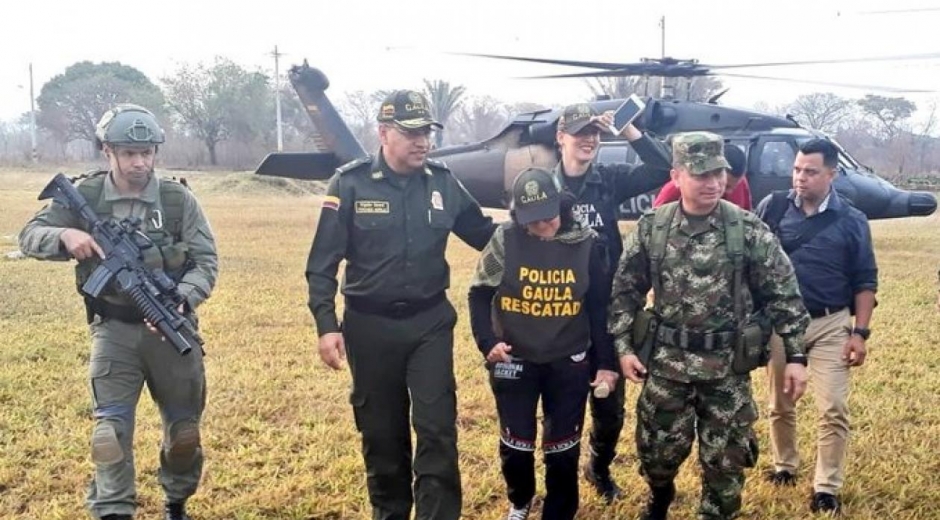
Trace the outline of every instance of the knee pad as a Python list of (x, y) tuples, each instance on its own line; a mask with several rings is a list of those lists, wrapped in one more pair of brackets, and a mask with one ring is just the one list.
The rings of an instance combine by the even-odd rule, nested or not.
[(98, 420), (93, 431), (91, 445), (93, 462), (97, 465), (110, 465), (118, 463), (124, 460), (125, 456), (123, 448), (120, 443), (115, 422), (109, 421), (102, 421)]
[(165, 441), (164, 451), (167, 461), (171, 467), (182, 469), (188, 468), (193, 462), (200, 447), (200, 434), (198, 424), (195, 420), (189, 419), (185, 419), (173, 423), (169, 426), (167, 437)]

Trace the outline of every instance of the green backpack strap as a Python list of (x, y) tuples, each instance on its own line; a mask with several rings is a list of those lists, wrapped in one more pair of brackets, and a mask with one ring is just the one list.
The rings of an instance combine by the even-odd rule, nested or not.
[(183, 215), (184, 209), (185, 194), (188, 188), (177, 181), (161, 178), (159, 193), (160, 198), (159, 205), (163, 209), (165, 221), (164, 227), (168, 233), (172, 235), (176, 241), (182, 240)]
[[(744, 323), (744, 307), (743, 282), (745, 260), (744, 251), (745, 246), (743, 216), (742, 211), (735, 205), (724, 200), (719, 200), (720, 209), (725, 231), (725, 237), (727, 253), (732, 262), (734, 272), (733, 277), (733, 290), (735, 310), (735, 317), (738, 327), (742, 327)], [(678, 201), (658, 207), (654, 212), (654, 222), (648, 252), (650, 260), (651, 283), (656, 294), (660, 294), (662, 289), (661, 268), (666, 252), (666, 247), (669, 231), (679, 207)]]
[(72, 179), (72, 183), (77, 182), (76, 188), (85, 199), (99, 218), (106, 219), (110, 218), (112, 211), (112, 207), (111, 203), (104, 200), (103, 193), (105, 179), (108, 171), (92, 171)]
[(744, 229), (742, 211), (734, 204), (724, 200), (719, 200), (724, 225), (726, 248), (734, 269), (733, 280), (733, 289), (736, 325), (739, 329), (744, 326), (745, 319), (744, 310), (743, 275), (745, 259), (744, 254)]
[(666, 252), (666, 244), (670, 228), (677, 212), (679, 205), (677, 201), (660, 206), (654, 210), (654, 220), (650, 243), (648, 250), (650, 261), (650, 268), (651, 282), (655, 295), (660, 295), (662, 291), (661, 268)]

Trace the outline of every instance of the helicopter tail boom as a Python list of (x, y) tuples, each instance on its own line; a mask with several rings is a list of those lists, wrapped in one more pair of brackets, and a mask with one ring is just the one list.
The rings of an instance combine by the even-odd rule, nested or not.
[(308, 115), (314, 129), (312, 137), (315, 151), (311, 153), (288, 153), (280, 152), (268, 154), (262, 161), (256, 170), (256, 174), (286, 177), (309, 180), (324, 180), (330, 178), (339, 166), (368, 154), (350, 130), (325, 94), (330, 82), (324, 73), (304, 62), (303, 65), (292, 67), (288, 74), (289, 79)]

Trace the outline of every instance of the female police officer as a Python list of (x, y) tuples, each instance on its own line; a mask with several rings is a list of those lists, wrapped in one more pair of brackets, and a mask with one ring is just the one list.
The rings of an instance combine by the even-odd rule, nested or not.
[[(671, 168), (671, 155), (664, 143), (643, 134), (630, 123), (623, 129), (622, 136), (628, 141), (643, 163), (639, 168), (625, 163), (613, 164), (596, 164), (595, 160), (601, 145), (600, 133), (607, 130), (613, 122), (612, 112), (600, 114), (590, 105), (582, 103), (566, 107), (559, 119), (556, 135), (560, 159), (554, 170), (555, 175), (563, 188), (575, 197), (573, 208), (574, 216), (583, 227), (590, 227), (598, 233), (597, 247), (604, 252), (605, 282), (608, 292), (623, 248), (618, 226), (619, 206), (626, 200), (659, 187), (668, 181)], [(622, 379), (608, 399), (591, 398), (592, 423), (593, 427), (590, 436), (591, 457), (585, 469), (585, 476), (599, 494), (609, 502), (614, 500), (621, 492), (610, 476), (609, 466), (615, 455), (615, 450), (624, 422), (624, 387)]]
[[(550, 171), (533, 167), (520, 173), (514, 181), (512, 192), (513, 220), (497, 229), (480, 259), (469, 294), (472, 329), (478, 345), (486, 357), (491, 386), (496, 398), (501, 430), (500, 457), (511, 503), (508, 520), (527, 519), (535, 489), (534, 456), (536, 433), (536, 407), (541, 397), (544, 417), (543, 446), (545, 457), (547, 494), (542, 519), (573, 519), (578, 507), (577, 463), (587, 394), (589, 386), (613, 388), (618, 378), (612, 346), (605, 328), (608, 278), (602, 272), (601, 254), (594, 246), (595, 231), (577, 225), (570, 210), (571, 198), (563, 207), (559, 183)], [(595, 380), (590, 382), (592, 368), (599, 367)]]

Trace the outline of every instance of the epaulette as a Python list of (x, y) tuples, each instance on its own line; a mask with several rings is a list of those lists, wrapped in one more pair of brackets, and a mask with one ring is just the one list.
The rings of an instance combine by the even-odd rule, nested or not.
[(371, 155), (367, 155), (353, 160), (337, 168), (336, 173), (340, 174), (344, 174), (356, 169), (358, 167), (368, 163), (371, 163), (373, 159)]
[(109, 173), (107, 170), (102, 170), (94, 169), (86, 172), (82, 174), (77, 176), (71, 177), (69, 179), (72, 184), (80, 183), (82, 181), (89, 179), (93, 177)]
[(427, 157), (426, 162), (427, 166), (429, 166), (433, 168), (438, 169), (449, 171), (449, 169), (445, 162), (440, 160), (428, 158)]

